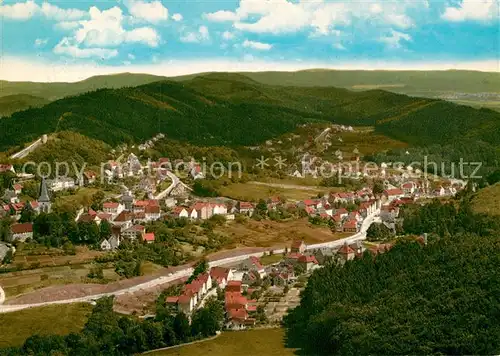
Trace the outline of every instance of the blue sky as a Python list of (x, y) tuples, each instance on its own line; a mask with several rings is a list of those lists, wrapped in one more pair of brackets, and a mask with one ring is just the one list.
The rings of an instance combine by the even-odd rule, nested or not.
[(292, 70), (311, 67), (379, 69), (437, 69), (460, 68), (497, 71), (500, 47), (499, 0), (372, 0), (354, 1), (318, 0), (124, 0), (74, 1), (38, 0), (19, 1), (5, 0), (0, 7), (2, 50), (0, 78), (9, 80), (74, 81), (96, 74), (128, 71), (172, 75), (201, 71), (222, 70)]

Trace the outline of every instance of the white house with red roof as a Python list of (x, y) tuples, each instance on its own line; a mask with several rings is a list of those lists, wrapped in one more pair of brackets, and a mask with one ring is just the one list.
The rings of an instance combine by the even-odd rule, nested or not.
[(148, 232), (150, 233), (145, 233), (143, 236), (143, 241), (145, 241), (147, 243), (154, 243), (155, 241), (155, 236), (154, 232)]
[(348, 233), (354, 233), (358, 232), (358, 223), (355, 219), (351, 219), (344, 222), (342, 226), (343, 230), (343, 232)]
[(300, 240), (297, 240), (293, 242), (291, 246), (291, 252), (293, 253), (297, 253), (301, 254), (305, 252), (307, 246), (306, 245), (304, 241)]
[(388, 204), (394, 200), (399, 199), (405, 196), (405, 194), (402, 189), (396, 188), (392, 188), (394, 189), (388, 189), (384, 190), (383, 195), (385, 199), (385, 204)]
[(190, 207), (195, 210), (196, 210), (198, 220), (199, 219), (205, 220), (208, 219), (212, 216), (213, 211), (212, 206), (209, 202), (196, 202)]
[(171, 214), (174, 218), (188, 218), (190, 217), (188, 211), (185, 207), (179, 206), (177, 206), (173, 208)]
[(112, 215), (115, 216), (119, 215), (124, 209), (124, 206), (121, 204), (117, 202), (105, 202), (103, 205), (103, 210), (104, 212)]
[(20, 184), (14, 184), (13, 187), (14, 192), (18, 195), (22, 193), (23, 186)]
[(144, 212), (146, 221), (154, 221), (160, 219), (161, 215), (161, 209), (159, 205), (147, 205)]
[(303, 255), (298, 258), (298, 263), (303, 266), (306, 271), (310, 271), (314, 269), (319, 268), (319, 264), (314, 255)]
[(238, 211), (241, 214), (253, 215), (254, 209), (255, 211), (255, 207), (253, 203), (240, 201), (237, 205)]
[(220, 203), (212, 203), (211, 208), (212, 206), (212, 214), (215, 215), (226, 215), (227, 213), (227, 208), (226, 204)]
[(233, 274), (232, 270), (227, 268), (221, 267), (212, 267), (210, 270), (210, 274), (212, 281), (217, 283), (220, 287), (224, 289), (226, 286), (227, 282), (233, 278)]
[(408, 181), (410, 182), (406, 182), (401, 185), (401, 189), (404, 193), (406, 195), (411, 195), (415, 193), (417, 189), (417, 185), (412, 181)]
[(11, 236), (13, 241), (19, 241), (23, 242), (27, 240), (28, 239), (32, 239), (33, 237), (33, 224), (28, 222), (26, 223), (20, 223), (11, 225)]
[(343, 262), (354, 259), (355, 257), (355, 252), (346, 242), (337, 252)]

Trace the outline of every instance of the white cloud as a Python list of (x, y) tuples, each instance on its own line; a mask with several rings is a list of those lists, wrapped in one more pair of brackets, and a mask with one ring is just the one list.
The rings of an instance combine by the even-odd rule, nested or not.
[(466, 21), (487, 21), (495, 19), (498, 21), (499, 11), (499, 5), (498, 0), (464, 0), (456, 7), (450, 6), (445, 8), (442, 18), (446, 20), (455, 22)]
[(129, 0), (124, 2), (128, 9), (130, 14), (137, 19), (144, 20), (148, 22), (155, 23), (168, 20), (168, 9), (158, 0), (150, 2), (139, 0)]
[(82, 19), (88, 16), (88, 12), (77, 9), (63, 9), (49, 3), (44, 2), (40, 9), (41, 12), (45, 17), (59, 21), (70, 21)]
[(63, 22), (57, 24), (58, 28), (69, 30), (74, 29), (72, 36), (65, 37), (54, 49), (54, 53), (80, 58), (99, 57), (107, 59), (117, 55), (119, 51), (108, 49), (110, 47), (117, 47), (124, 43), (138, 43), (146, 45), (150, 47), (157, 47), (161, 39), (156, 30), (150, 27), (140, 27), (127, 30), (123, 27), (124, 17), (121, 9), (115, 6), (109, 9), (101, 11), (96, 7), (90, 7), (89, 12), (90, 20)]
[(228, 31), (224, 31), (221, 36), (225, 40), (230, 40), (234, 38), (235, 37), (234, 34)]
[(131, 60), (135, 60), (136, 56), (135, 58), (135, 55), (129, 53), (128, 56), (129, 59)]
[(378, 0), (374, 0), (369, 3), (362, 5), (358, 2), (347, 2), (338, 0), (330, 2), (316, 1), (267, 0), (240, 0), (239, 5), (234, 11), (222, 10), (211, 13), (206, 13), (202, 16), (209, 21), (220, 22), (232, 22), (235, 29), (257, 33), (270, 33), (274, 34), (296, 32), (304, 30), (312, 31), (314, 35), (329, 35), (336, 27), (350, 25), (354, 21), (365, 26), (381, 27), (387, 29), (393, 27), (404, 29), (414, 26), (414, 21), (408, 14), (409, 10), (428, 8), (427, 0), (407, 0), (395, 2), (389, 2)]
[(48, 38), (40, 39), (42, 38), (37, 38), (34, 43), (35, 45), (35, 47), (41, 47), (45, 46), (48, 42), (49, 39)]
[(269, 50), (273, 47), (271, 46), (273, 45), (269, 44), (255, 41), (245, 40), (242, 45), (246, 48), (250, 48), (258, 50)]
[(207, 27), (205, 26), (200, 26), (199, 29), (199, 33), (203, 41), (204, 40), (208, 40), (210, 36), (209, 35), (209, 31)]
[(171, 18), (175, 21), (178, 22), (183, 20), (183, 16), (179, 13), (174, 13), (176, 14), (173, 14)]
[(145, 44), (151, 47), (157, 47), (161, 38), (156, 31), (150, 27), (143, 27), (130, 30), (125, 30), (122, 25), (123, 21), (122, 9), (115, 7), (102, 11), (95, 7), (91, 7), (90, 12), (90, 20), (80, 22), (82, 27), (75, 32), (75, 39), (79, 44), (83, 44), (88, 47), (116, 47), (123, 43), (140, 43)]
[(10, 5), (4, 5), (0, 6), (0, 15), (6, 18), (16, 20), (26, 20), (30, 18), (36, 14), (39, 10), (39, 6), (35, 2), (30, 0), (23, 3), (17, 3)]
[(402, 46), (401, 42), (404, 41), (408, 42), (412, 40), (411, 36), (405, 33), (400, 32), (392, 29), (389, 34), (386, 35), (380, 38), (379, 41), (386, 44), (388, 48), (399, 48)]
[(77, 21), (63, 21), (54, 25), (54, 28), (58, 30), (67, 31), (73, 30), (78, 28), (80, 27), (80, 23)]
[(181, 36), (180, 40), (181, 42), (190, 43), (198, 43), (204, 41), (208, 41), (210, 38), (209, 29), (205, 26), (200, 26), (197, 32), (189, 32)]
[(220, 10), (213, 13), (205, 13), (203, 14), (203, 18), (213, 22), (230, 22), (237, 21), (239, 20), (239, 16), (233, 12), (231, 11)]
[(16, 3), (11, 5), (4, 5), (0, 6), (0, 16), (13, 20), (27, 20), (35, 16), (39, 15), (51, 20), (61, 21), (65, 20), (68, 21), (82, 19), (88, 16), (87, 12), (77, 9), (70, 8), (68, 9), (64, 9), (44, 1), (41, 6), (31, 0), (27, 0), (29, 1)]
[(108, 59), (114, 57), (118, 55), (118, 51), (116, 49), (94, 48), (79, 48), (70, 38), (65, 37), (54, 47), (53, 52), (56, 54), (63, 55), (67, 55), (71, 57), (80, 58), (84, 58), (99, 57), (103, 59)]

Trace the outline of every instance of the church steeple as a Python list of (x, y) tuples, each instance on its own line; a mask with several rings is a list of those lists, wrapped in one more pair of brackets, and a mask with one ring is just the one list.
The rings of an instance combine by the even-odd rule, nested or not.
[(40, 194), (38, 200), (39, 206), (39, 210), (40, 212), (49, 213), (51, 209), (51, 204), (47, 186), (45, 179), (46, 178), (42, 178), (42, 180), (40, 188)]

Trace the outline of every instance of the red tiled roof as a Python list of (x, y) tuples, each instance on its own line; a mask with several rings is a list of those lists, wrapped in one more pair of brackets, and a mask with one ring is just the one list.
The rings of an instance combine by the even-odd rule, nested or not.
[(353, 249), (349, 246), (346, 244), (344, 244), (337, 252), (341, 254), (345, 254), (346, 255), (353, 253), (355, 253)]
[(298, 261), (304, 263), (311, 263), (318, 264), (317, 260), (316, 260), (315, 256), (309, 255), (303, 255), (299, 257)]
[(103, 205), (104, 208), (110, 209), (114, 209), (118, 208), (119, 204), (120, 203), (110, 202), (105, 202)]
[(100, 218), (98, 219), (105, 220), (110, 220), (112, 217), (112, 215), (108, 213), (99, 213), (96, 215)]
[(249, 258), (250, 260), (257, 269), (263, 269), (263, 265), (261, 263), (259, 258), (254, 256), (250, 256)]
[(354, 220), (350, 220), (346, 221), (343, 225), (343, 228), (356, 228), (357, 226), (357, 222)]
[(212, 279), (216, 279), (219, 284), (224, 278), (227, 282), (227, 280), (230, 270), (226, 268), (220, 267), (212, 267), (210, 270), (210, 275)]
[(384, 191), (384, 195), (385, 194), (389, 196), (403, 195), (405, 193), (400, 189), (396, 188), (394, 189), (388, 189)]
[(247, 311), (245, 309), (239, 308), (241, 309), (228, 309), (227, 311), (229, 315), (230, 319), (244, 320), (247, 319), (248, 315)]
[(239, 208), (242, 209), (252, 209), (254, 207), (252, 203), (248, 202), (239, 202)]
[(113, 220), (116, 222), (123, 222), (132, 220), (132, 216), (133, 214), (127, 211), (123, 211)]
[(31, 223), (22, 223), (20, 224), (14, 224), (11, 226), (11, 230), (13, 234), (20, 234), (33, 232), (33, 224)]
[(178, 301), (179, 297), (177, 296), (168, 296), (166, 299), (166, 303), (175, 303), (175, 305)]
[(159, 206), (154, 206), (148, 205), (147, 207), (146, 205), (145, 212), (147, 214), (159, 214), (161, 211)]
[(286, 258), (293, 259), (298, 259), (303, 255), (299, 253), (288, 253), (290, 254), (286, 255)]
[(142, 238), (146, 241), (155, 241), (155, 235), (152, 231), (151, 233), (147, 233), (143, 235), (145, 236)]

